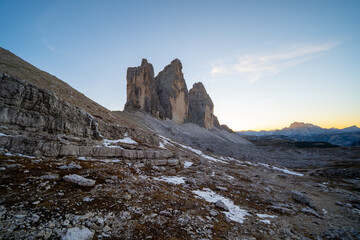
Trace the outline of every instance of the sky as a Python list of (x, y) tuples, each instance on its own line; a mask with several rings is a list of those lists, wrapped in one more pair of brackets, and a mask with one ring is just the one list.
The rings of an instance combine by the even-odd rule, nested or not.
[(126, 101), (126, 71), (128, 67), (139, 66), (143, 57), (152, 63), (156, 74), (175, 58), (181, 59), (185, 79), (189, 90), (195, 82), (202, 81), (214, 103), (214, 112), (221, 122), (236, 130), (266, 130), (283, 128), (296, 121), (312, 123), (326, 128), (335, 127), (341, 128), (356, 125), (360, 127), (360, 0), (301, 0), (297, 1), (219, 0), (126, 1), (116, 0), (97, 1), (91, 0), (82, 1), (0, 0), (0, 45), (37, 67), (58, 77), (103, 106), (111, 110), (122, 110)]

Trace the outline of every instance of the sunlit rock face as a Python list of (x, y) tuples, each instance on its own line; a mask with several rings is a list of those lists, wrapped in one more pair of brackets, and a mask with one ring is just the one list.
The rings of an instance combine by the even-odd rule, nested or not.
[(155, 79), (157, 92), (161, 105), (164, 110), (165, 116), (170, 119), (178, 123), (183, 123), (187, 120), (188, 116), (188, 108), (189, 104), (188, 95), (188, 91), (187, 87), (182, 71), (182, 65), (179, 59), (175, 59), (168, 65), (158, 75)]
[(127, 71), (127, 101), (125, 107), (126, 110), (139, 110), (144, 111), (150, 113), (155, 116), (161, 117), (162, 113), (162, 109), (157, 95), (155, 82), (154, 75), (154, 70), (152, 64), (148, 63), (147, 59), (143, 59), (140, 67), (129, 67)]
[(190, 89), (189, 94), (189, 121), (193, 122), (208, 129), (210, 129), (214, 128), (214, 114), (213, 116), (214, 105), (209, 95), (208, 95), (204, 86), (201, 82), (194, 84), (192, 89)]

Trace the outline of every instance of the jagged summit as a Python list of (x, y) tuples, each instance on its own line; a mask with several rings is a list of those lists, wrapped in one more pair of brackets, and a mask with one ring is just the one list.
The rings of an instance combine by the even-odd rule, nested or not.
[(309, 123), (299, 122), (293, 122), (289, 127), (289, 129), (295, 129), (306, 128), (315, 127), (320, 128), (317, 126)]
[(210, 129), (214, 128), (214, 115), (213, 113), (214, 109), (214, 105), (210, 97), (207, 93), (203, 83), (199, 82), (193, 85), (192, 89), (190, 89), (189, 94), (189, 119), (190, 121), (195, 123), (208, 129)]
[(188, 117), (188, 91), (186, 83), (183, 75), (181, 62), (177, 58), (168, 65), (158, 75), (155, 79), (156, 85), (156, 90), (159, 97), (160, 103), (164, 110), (165, 116), (170, 119), (178, 123), (183, 123), (187, 121)]
[(223, 129), (227, 131), (232, 132), (227, 126), (219, 124), (217, 117), (213, 115), (214, 105), (204, 86), (201, 82), (194, 84), (192, 89), (188, 90), (182, 70), (182, 64), (180, 60), (176, 58), (169, 64), (154, 78), (154, 73), (152, 65), (145, 59), (142, 60), (141, 66), (128, 68), (127, 75), (127, 102), (125, 106), (125, 110), (138, 110), (147, 112), (156, 117), (162, 119), (167, 118), (172, 120), (177, 123), (182, 123), (191, 122), (211, 130), (215, 127)]
[(160, 117), (163, 115), (163, 110), (159, 102), (159, 99), (156, 90), (156, 86), (154, 76), (154, 70), (152, 64), (148, 63), (147, 59), (142, 59), (141, 66), (137, 67), (129, 67), (127, 70), (127, 101), (125, 105), (125, 110), (139, 110), (143, 111), (148, 112), (155, 116)]

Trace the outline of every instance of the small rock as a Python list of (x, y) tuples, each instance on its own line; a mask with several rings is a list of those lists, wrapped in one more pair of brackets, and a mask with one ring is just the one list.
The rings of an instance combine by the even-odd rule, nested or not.
[(350, 202), (356, 204), (360, 204), (360, 197), (353, 195), (352, 195), (349, 200)]
[(164, 210), (162, 211), (158, 214), (163, 215), (168, 217), (172, 217), (172, 214), (168, 211)]
[(70, 222), (67, 218), (63, 223), (64, 226), (69, 226), (70, 224)]
[(216, 186), (216, 190), (217, 189), (221, 191), (228, 191), (228, 189), (226, 187)]
[(314, 209), (307, 207), (306, 208), (302, 208), (301, 211), (301, 212), (313, 215), (317, 217), (318, 218), (320, 218), (320, 216)]
[(71, 163), (67, 165), (60, 166), (59, 169), (63, 170), (74, 169), (79, 169), (83, 168), (79, 165), (72, 163)]
[(103, 231), (104, 232), (110, 232), (112, 229), (107, 225), (102, 229)]
[(84, 197), (83, 200), (85, 202), (89, 202), (93, 201), (93, 198), (92, 198), (88, 196)]
[(209, 213), (210, 213), (210, 215), (214, 217), (218, 215), (218, 211), (217, 211), (213, 209), (211, 209)]
[(277, 212), (284, 214), (290, 215), (294, 215), (296, 213), (292, 210), (281, 206), (270, 206), (269, 209), (274, 211)]
[(65, 240), (89, 240), (93, 239), (94, 233), (88, 229), (89, 228), (84, 227), (81, 229), (77, 227), (72, 228), (68, 229), (65, 235), (62, 239)]
[(339, 201), (337, 201), (336, 200), (335, 205), (341, 206), (345, 206), (343, 205), (345, 204)]
[(67, 181), (83, 186), (94, 186), (96, 181), (94, 180), (88, 179), (83, 177), (76, 174), (71, 174), (73, 175), (68, 175), (64, 176), (64, 180)]
[(215, 206), (222, 209), (226, 211), (229, 211), (228, 207), (220, 200), (219, 199), (216, 203), (215, 201)]
[(125, 193), (123, 197), (124, 199), (129, 200), (132, 198), (130, 194), (126, 193)]
[(296, 201), (300, 203), (304, 204), (310, 207), (315, 209), (315, 205), (312, 202), (312, 201), (307, 195), (294, 190), (294, 191), (290, 192), (292, 193), (292, 198)]

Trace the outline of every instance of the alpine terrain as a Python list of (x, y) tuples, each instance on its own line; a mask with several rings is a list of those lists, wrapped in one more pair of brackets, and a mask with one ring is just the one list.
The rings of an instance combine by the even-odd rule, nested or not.
[[(128, 67), (126, 79), (113, 79), (127, 82), (127, 100), (123, 111), (111, 111), (93, 101), (61, 80), (37, 68), (4, 49), (0, 47), (0, 239), (207, 239), (360, 239), (360, 148), (349, 142), (337, 143), (338, 136), (345, 134), (359, 135), (358, 128), (353, 127), (354, 131), (332, 129), (328, 130), (310, 124), (294, 123), (288, 128), (269, 133), (235, 133), (225, 124), (220, 124), (214, 112), (215, 105), (202, 82), (195, 83), (189, 90), (184, 77), (182, 62), (178, 59), (174, 60), (155, 76), (153, 66), (147, 59), (139, 59), (140, 66)], [(313, 138), (317, 143), (307, 144)], [(269, 138), (274, 135), (283, 137)]]

